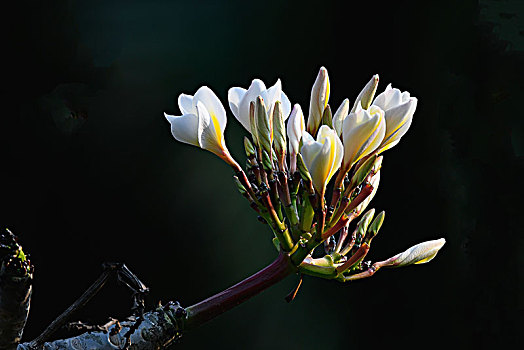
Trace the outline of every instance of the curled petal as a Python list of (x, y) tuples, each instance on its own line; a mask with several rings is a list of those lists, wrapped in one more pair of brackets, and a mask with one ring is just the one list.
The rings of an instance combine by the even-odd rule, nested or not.
[(396, 145), (407, 131), (411, 125), (413, 116), (417, 105), (417, 98), (409, 98), (408, 101), (389, 109), (385, 112), (386, 128), (384, 139), (378, 149), (378, 153), (382, 152)]
[(235, 116), (240, 123), (251, 133), (251, 126), (249, 118), (249, 106), (251, 102), (254, 102), (257, 97), (261, 95), (262, 91), (266, 90), (266, 86), (262, 81), (258, 79), (254, 79), (246, 92), (240, 101), (238, 107), (238, 116)]
[(301, 109), (300, 105), (295, 104), (288, 121), (287, 128), (287, 133), (289, 141), (290, 165), (290, 172), (292, 173), (296, 172), (296, 155), (299, 151), (299, 144), (305, 130), (305, 123), (304, 116)]
[(224, 131), (226, 126), (227, 120), (225, 109), (220, 101), (213, 91), (206, 86), (202, 86), (195, 94), (193, 100), (193, 104), (196, 108), (199, 103), (202, 103), (203, 106), (212, 119), (216, 119), (217, 125), (221, 135)]
[(180, 94), (179, 98), (178, 99), (178, 104), (182, 114), (195, 114), (196, 116), (196, 110), (193, 105), (193, 96), (185, 94)]
[(179, 141), (185, 143), (196, 146), (200, 146), (198, 139), (198, 135), (197, 131), (198, 127), (198, 119), (197, 115), (193, 114), (185, 114), (181, 116), (174, 116), (164, 113), (166, 119), (170, 122), (171, 126), (171, 131), (174, 138)]
[(228, 90), (228, 100), (230, 108), (234, 116), (238, 119), (239, 117), (239, 110), (240, 102), (245, 94), (246, 94), (247, 90), (239, 87), (234, 87)]

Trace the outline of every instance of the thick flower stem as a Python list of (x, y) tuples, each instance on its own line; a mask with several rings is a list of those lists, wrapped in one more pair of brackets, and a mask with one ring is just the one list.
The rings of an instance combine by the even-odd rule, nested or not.
[(207, 299), (187, 308), (187, 317), (184, 323), (184, 330), (189, 330), (197, 327), (206, 322), (244, 302), (298, 270), (292, 263), (288, 255), (281, 252), (277, 259), (272, 263), (252, 276), (225, 290)]

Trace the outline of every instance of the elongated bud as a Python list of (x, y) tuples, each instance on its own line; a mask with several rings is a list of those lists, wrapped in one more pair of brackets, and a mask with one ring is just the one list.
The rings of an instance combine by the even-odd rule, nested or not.
[(324, 67), (321, 67), (314, 84), (311, 93), (310, 106), (309, 115), (307, 123), (307, 131), (313, 136), (315, 136), (318, 129), (320, 127), (324, 109), (326, 108), (329, 99), (330, 91), (330, 86), (329, 79), (327, 71)]
[(244, 139), (244, 145), (245, 151), (247, 158), (252, 158), (256, 156), (256, 151), (253, 145), (249, 139), (249, 138), (245, 136)]
[(360, 242), (365, 235), (367, 231), (369, 225), (374, 217), (375, 209), (370, 209), (363, 215), (361, 219), (357, 225), (357, 233), (358, 231), (357, 240), (356, 244), (360, 244)]
[(366, 179), (373, 169), (373, 167), (378, 157), (376, 154), (374, 154), (371, 156), (360, 166), (351, 179), (351, 181), (349, 187), (353, 188), (353, 187), (357, 186), (363, 182)]
[(342, 130), (344, 119), (348, 116), (349, 112), (349, 100), (346, 98), (342, 103), (335, 113), (332, 120), (332, 126), (335, 130), (340, 138), (342, 138)]
[(386, 215), (386, 211), (381, 211), (369, 226), (368, 228), (368, 232), (367, 234), (371, 237), (368, 242), (369, 243), (373, 237), (375, 237), (378, 232), (382, 226), (383, 222), (384, 224), (384, 219)]
[(312, 180), (311, 176), (304, 162), (301, 154), (299, 152), (297, 155), (297, 168), (300, 173), (301, 176), (304, 181), (311, 182)]
[(234, 181), (237, 187), (237, 188), (242, 195), (243, 195), (247, 192), (245, 187), (242, 184), (237, 176), (233, 176)]
[(273, 121), (273, 135), (274, 147), (280, 170), (285, 170), (286, 144), (286, 131), (282, 111), (281, 104), (278, 100), (274, 106), (272, 115)]
[(405, 266), (413, 264), (422, 264), (431, 261), (442, 247), (445, 243), (445, 239), (442, 238), (437, 240), (428, 241), (418, 244), (395, 256), (389, 259), (385, 262), (384, 266), (398, 267)]
[(272, 118), (268, 118), (267, 110), (262, 97), (258, 96), (255, 103), (255, 114), (256, 118), (259, 147), (260, 147), (264, 150), (270, 155), (272, 154), (272, 139), (273, 135), (272, 128)]
[(252, 137), (255, 145), (259, 145), (258, 136), (257, 123), (257, 119), (255, 113), (255, 102), (250, 102), (249, 107), (249, 114), (251, 130)]
[(365, 86), (356, 99), (352, 109), (351, 108), (351, 113), (355, 112), (358, 106), (360, 100), (363, 109), (368, 109), (372, 102), (378, 85), (379, 79), (378, 73), (371, 78), (371, 79)]
[(330, 107), (329, 104), (328, 104), (324, 110), (321, 124), (329, 126), (331, 128), (333, 128), (332, 121), (332, 112)]
[(272, 164), (272, 159), (270, 155), (264, 150), (261, 152), (263, 153), (262, 158), (262, 162), (263, 168), (267, 173), (267, 171), (271, 171), (273, 167)]

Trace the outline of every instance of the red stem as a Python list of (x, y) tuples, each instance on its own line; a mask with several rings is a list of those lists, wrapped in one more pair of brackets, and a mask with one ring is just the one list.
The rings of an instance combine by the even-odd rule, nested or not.
[(266, 267), (253, 275), (233, 286), (207, 299), (189, 307), (186, 310), (188, 314), (184, 327), (184, 330), (195, 328), (208, 321), (242, 303), (285, 278), (296, 271), (290, 260), (288, 255), (280, 253), (276, 260)]

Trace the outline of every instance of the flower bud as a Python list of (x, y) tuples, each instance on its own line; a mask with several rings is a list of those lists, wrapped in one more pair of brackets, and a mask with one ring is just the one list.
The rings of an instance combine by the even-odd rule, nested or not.
[(272, 118), (269, 118), (267, 114), (267, 110), (263, 100), (260, 96), (256, 98), (255, 107), (255, 115), (257, 130), (257, 135), (260, 148), (264, 150), (270, 155), (272, 154), (272, 143), (273, 139), (272, 122)]
[(293, 173), (297, 171), (296, 164), (297, 153), (299, 152), (299, 147), (300, 141), (305, 130), (305, 125), (304, 116), (302, 112), (301, 108), (299, 104), (295, 104), (288, 121), (287, 128), (287, 133), (289, 140), (290, 166), (290, 172)]
[(367, 243), (369, 244), (372, 238), (377, 234), (381, 227), (384, 221), (385, 216), (385, 212), (381, 211), (375, 218), (371, 224), (368, 228), (367, 233), (369, 238), (369, 242), (366, 238)]
[(332, 121), (332, 112), (330, 107), (329, 104), (328, 104), (324, 110), (321, 124), (323, 125), (327, 125), (328, 127), (333, 128)]
[(251, 158), (256, 156), (256, 151), (253, 145), (249, 139), (248, 137), (244, 136), (244, 145), (245, 151), (247, 158)]
[(280, 169), (283, 170), (285, 169), (286, 145), (286, 134), (283, 116), (282, 114), (281, 103), (277, 100), (272, 111), (273, 125), (273, 137), (275, 153)]
[(441, 239), (423, 242), (418, 244), (395, 256), (387, 260), (388, 264), (384, 266), (398, 267), (405, 266), (413, 264), (422, 264), (431, 261), (442, 247), (445, 243), (445, 239), (441, 237)]
[(300, 153), (298, 153), (297, 156), (297, 163), (296, 161), (297, 168), (300, 173), (302, 179), (307, 182), (311, 182), (312, 180), (311, 176), (306, 166)]
[(371, 79), (365, 86), (361, 92), (359, 93), (351, 110), (351, 114), (357, 110), (359, 102), (360, 101), (363, 109), (368, 109), (372, 102), (378, 85), (379, 79), (378, 73), (371, 78)]
[(362, 183), (372, 171), (378, 156), (374, 154), (368, 158), (356, 171), (351, 180), (349, 187), (352, 188), (357, 186)]
[(327, 71), (324, 67), (321, 67), (314, 84), (312, 88), (311, 94), (309, 115), (307, 123), (307, 129), (310, 134), (314, 136), (321, 124), (321, 120), (329, 99), (330, 90), (330, 86), (329, 79)]

